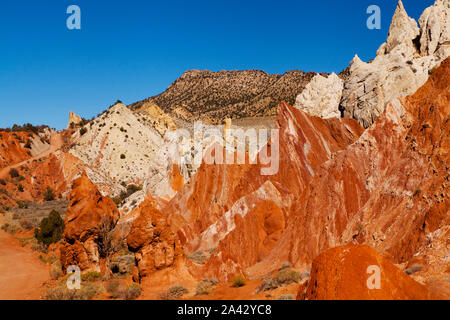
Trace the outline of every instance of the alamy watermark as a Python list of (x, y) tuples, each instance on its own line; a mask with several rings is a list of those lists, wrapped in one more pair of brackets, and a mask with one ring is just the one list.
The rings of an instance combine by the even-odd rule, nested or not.
[(67, 7), (66, 13), (71, 15), (67, 18), (66, 23), (66, 25), (69, 30), (80, 30), (81, 28), (81, 10), (79, 6), (75, 5), (71, 5)]
[(367, 27), (370, 31), (375, 29), (380, 30), (381, 28), (381, 10), (379, 6), (375, 5), (371, 5), (367, 8), (366, 13), (371, 15), (369, 17), (366, 23)]
[(368, 289), (371, 290), (377, 289), (377, 290), (381, 289), (381, 270), (379, 266), (375, 265), (369, 265), (366, 271), (368, 275), (369, 273), (370, 275), (367, 280), (366, 283)]
[(79, 290), (81, 287), (81, 271), (79, 267), (75, 265), (72, 265), (67, 268), (67, 274), (71, 275), (67, 278), (66, 285), (69, 290)]

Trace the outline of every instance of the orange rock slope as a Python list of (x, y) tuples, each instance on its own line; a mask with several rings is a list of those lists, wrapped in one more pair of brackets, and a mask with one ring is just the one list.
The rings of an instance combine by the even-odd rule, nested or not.
[(414, 280), (392, 264), (389, 260), (380, 255), (372, 248), (366, 245), (350, 245), (327, 250), (319, 255), (313, 262), (310, 278), (303, 288), (301, 287), (297, 298), (311, 300), (427, 300), (436, 298), (425, 287)]
[(433, 281), (448, 277), (449, 269), (448, 254), (449, 204), (448, 200), (449, 162), (449, 113), (450, 57), (435, 71), (426, 84), (412, 96), (392, 101), (376, 122), (364, 132), (354, 121), (341, 119), (324, 120), (310, 116), (285, 104), (280, 105), (277, 124), (280, 131), (280, 171), (274, 176), (261, 177), (258, 165), (202, 165), (198, 171), (162, 211), (167, 214), (169, 223), (188, 253), (198, 250), (214, 252), (204, 265), (195, 265), (190, 270), (198, 276), (211, 276), (225, 281), (238, 272), (244, 272), (250, 276), (261, 277), (278, 268), (285, 260), (290, 262), (299, 270), (308, 270), (314, 258), (326, 249), (349, 244), (368, 244), (397, 264), (406, 263), (418, 258), (424, 263), (424, 269), (414, 277), (430, 286)]

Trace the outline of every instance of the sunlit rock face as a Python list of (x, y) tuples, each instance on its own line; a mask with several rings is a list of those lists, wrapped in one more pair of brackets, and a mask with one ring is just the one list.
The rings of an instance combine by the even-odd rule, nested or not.
[(387, 104), (394, 99), (412, 94), (425, 83), (432, 72), (446, 58), (450, 55), (450, 32), (449, 23), (450, 9), (448, 0), (437, 0), (434, 5), (426, 9), (419, 20), (420, 29), (414, 19), (409, 18), (401, 1), (399, 2), (391, 24), (387, 41), (381, 45), (374, 60), (367, 63), (361, 61), (357, 55), (350, 64), (350, 76), (345, 80), (340, 107), (344, 116), (357, 119), (367, 129), (383, 112)]

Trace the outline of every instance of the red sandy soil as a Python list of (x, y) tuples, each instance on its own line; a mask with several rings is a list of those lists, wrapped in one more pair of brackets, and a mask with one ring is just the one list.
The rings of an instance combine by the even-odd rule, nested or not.
[(36, 255), (28, 248), (22, 247), (16, 239), (3, 231), (0, 231), (0, 300), (36, 300), (42, 298), (46, 289), (43, 284), (50, 279), (48, 267), (38, 259)]

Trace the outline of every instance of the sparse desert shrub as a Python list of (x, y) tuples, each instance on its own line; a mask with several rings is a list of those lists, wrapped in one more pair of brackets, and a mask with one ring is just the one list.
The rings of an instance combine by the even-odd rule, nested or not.
[(31, 229), (35, 228), (37, 223), (35, 222), (38, 220), (23, 219), (21, 220), (20, 221), (20, 226), (27, 231), (31, 230)]
[(296, 297), (292, 294), (284, 294), (280, 296), (280, 298), (279, 296), (277, 300), (294, 300), (295, 298)]
[(126, 158), (125, 154), (121, 154), (120, 156), (120, 160), (121, 158), (122, 160)]
[(24, 192), (24, 188), (23, 185), (19, 184), (17, 187), (19, 192)]
[(50, 277), (52, 280), (56, 280), (60, 278), (62, 275), (62, 273), (61, 266), (57, 264), (54, 264), (51, 268), (49, 272), (50, 276)]
[(423, 269), (423, 265), (419, 264), (415, 264), (417, 263), (413, 264), (411, 265), (413, 266), (411, 266), (405, 270), (405, 273), (409, 275), (411, 275), (417, 272), (422, 270)]
[(292, 268), (292, 264), (289, 262), (284, 262), (280, 268), (279, 271), (286, 269), (288, 269)]
[(109, 281), (106, 285), (106, 290), (111, 296), (115, 296), (119, 288), (120, 284), (120, 282), (116, 280), (114, 281)]
[(198, 264), (204, 264), (207, 258), (203, 251), (197, 251), (192, 254), (187, 256), (187, 258)]
[(232, 287), (240, 287), (245, 286), (246, 282), (246, 281), (245, 277), (241, 274), (240, 274), (233, 276), (231, 283), (232, 281)]
[(22, 209), (27, 209), (29, 205), (28, 204), (26, 201), (16, 200), (16, 202), (19, 208)]
[(209, 295), (214, 286), (218, 284), (218, 283), (217, 279), (213, 278), (211, 279), (204, 279), (200, 282), (198, 284), (196, 290), (196, 296), (203, 295)]
[(72, 290), (68, 289), (65, 284), (55, 287), (48, 289), (45, 296), (46, 300), (91, 300), (94, 296), (100, 292), (100, 287), (97, 285), (89, 283), (90, 284), (82, 285), (81, 289), (77, 290), (76, 289)]
[(103, 278), (103, 274), (101, 272), (91, 271), (92, 272), (83, 273), (81, 276), (82, 281), (90, 282), (94, 282), (99, 280)]
[(47, 201), (51, 201), (55, 200), (55, 195), (53, 189), (51, 187), (47, 187), (47, 188), (44, 194), (44, 200)]
[(9, 174), (11, 178), (15, 178), (19, 177), (19, 171), (18, 173), (17, 169), (13, 168), (11, 170), (10, 168)]
[(273, 277), (274, 281), (280, 285), (287, 285), (293, 283), (297, 283), (301, 280), (298, 272), (294, 270), (290, 269), (285, 269), (280, 271)]
[(436, 67), (431, 68), (428, 72), (429, 75), (432, 75), (438, 68), (438, 66), (434, 66)]
[(6, 185), (6, 181), (4, 179), (0, 179), (0, 185), (6, 186), (4, 185)]
[(31, 245), (31, 249), (34, 251), (42, 252), (43, 253), (47, 253), (48, 251), (47, 245), (46, 247), (43, 243), (42, 243), (37, 242)]
[(159, 296), (161, 300), (177, 300), (189, 292), (185, 287), (178, 285), (170, 288), (166, 291), (160, 293)]
[(58, 242), (62, 238), (62, 234), (64, 230), (64, 222), (60, 215), (56, 210), (52, 210), (48, 217), (44, 218), (41, 222), (39, 228), (35, 228), (35, 238), (46, 246), (48, 247), (50, 244)]
[(113, 280), (114, 284), (110, 284), (109, 287), (109, 291), (107, 287), (107, 290), (111, 295), (112, 298), (117, 299), (130, 300), (134, 300), (138, 298), (141, 294), (142, 293), (142, 289), (139, 285), (135, 284), (130, 284), (132, 285), (126, 286), (116, 285)]
[(47, 264), (50, 264), (59, 263), (59, 258), (55, 255), (54, 254), (48, 255), (43, 255), (41, 254), (38, 256), (41, 261)]
[(288, 269), (283, 269), (279, 271), (276, 275), (272, 277), (269, 276), (259, 285), (257, 292), (273, 290), (283, 285), (288, 285), (294, 283), (298, 283), (303, 277), (302, 275), (293, 269), (287, 268)]
[(8, 223), (6, 223), (2, 225), (1, 229), (8, 233), (13, 234), (17, 232), (22, 229), (20, 227), (16, 225), (12, 225)]
[(82, 127), (79, 132), (80, 134), (80, 136), (82, 136), (87, 133), (87, 128), (83, 127)]

